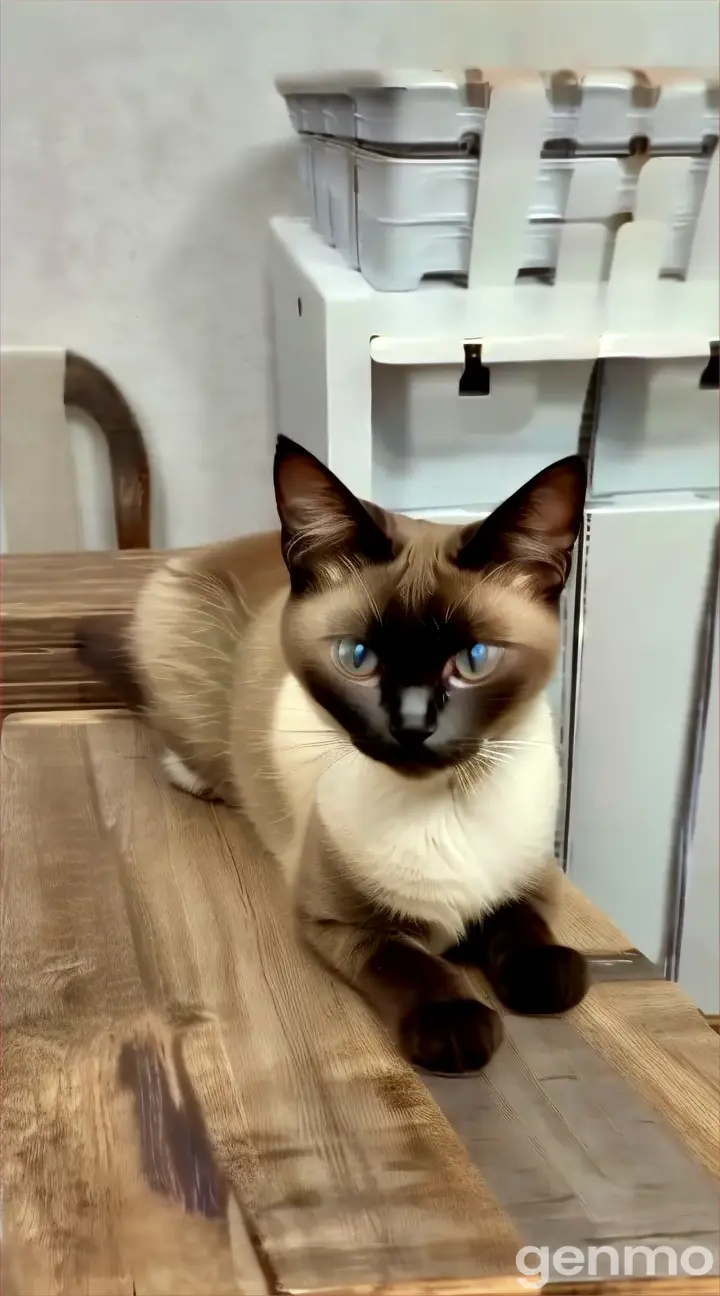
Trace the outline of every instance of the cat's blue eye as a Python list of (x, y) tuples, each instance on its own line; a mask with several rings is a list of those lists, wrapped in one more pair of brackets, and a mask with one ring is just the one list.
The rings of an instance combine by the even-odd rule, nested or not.
[(504, 651), (502, 647), (481, 643), (476, 643), (457, 654), (453, 660), (453, 673), (451, 677), (459, 682), (474, 683), (486, 678), (495, 669), (502, 657)]
[(488, 645), (481, 643), (475, 643), (468, 651), (468, 658), (474, 670), (480, 670), (487, 660), (489, 653)]
[(344, 637), (335, 643), (333, 649), (334, 660), (339, 668), (347, 674), (359, 678), (368, 678), (375, 674), (378, 666), (378, 658), (374, 651), (361, 640), (351, 637)]

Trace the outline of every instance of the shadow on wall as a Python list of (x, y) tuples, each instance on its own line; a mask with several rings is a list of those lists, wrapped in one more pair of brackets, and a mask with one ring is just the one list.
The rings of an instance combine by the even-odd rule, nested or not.
[[(239, 494), (243, 498), (243, 515), (236, 520), (237, 534), (274, 525), (271, 474), (274, 427), (271, 373), (269, 299), (266, 273), (269, 218), (279, 214), (304, 214), (295, 141), (290, 138), (287, 143), (243, 148), (242, 165), (201, 194), (179, 241), (172, 246), (161, 268), (157, 284), (163, 334), (172, 353), (199, 395), (195, 418), (201, 442), (200, 469), (213, 479), (213, 496), (220, 517), (231, 516)], [(234, 410), (232, 428), (217, 429), (218, 411)], [(258, 370), (265, 370), (266, 384), (257, 383)], [(247, 403), (238, 407), (238, 392), (243, 402), (247, 392)], [(203, 438), (203, 429), (212, 429), (212, 435)]]

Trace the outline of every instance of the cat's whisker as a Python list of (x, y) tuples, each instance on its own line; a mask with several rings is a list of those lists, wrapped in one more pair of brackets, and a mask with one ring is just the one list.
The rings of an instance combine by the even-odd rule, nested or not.
[(499, 744), (488, 747), (487, 750), (508, 752), (508, 753), (539, 748), (554, 748), (555, 744), (549, 741), (535, 743), (531, 742), (511, 744)]
[(448, 624), (452, 616), (459, 606), (459, 598), (448, 604), (444, 619), (445, 624)]
[(554, 748), (555, 744), (549, 740), (519, 739), (521, 740), (502, 740), (486, 739), (483, 743), (484, 747), (493, 749), (514, 750), (535, 748), (539, 747), (550, 748)]
[(290, 740), (314, 741), (345, 746), (350, 745), (350, 739), (345, 733), (338, 733), (326, 732), (310, 729), (279, 729), (275, 731), (285, 739)]

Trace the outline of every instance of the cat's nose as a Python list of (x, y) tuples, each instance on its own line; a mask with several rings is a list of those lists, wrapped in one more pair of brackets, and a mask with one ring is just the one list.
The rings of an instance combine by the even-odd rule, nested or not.
[(423, 745), (435, 733), (436, 727), (435, 723), (426, 722), (421, 725), (407, 725), (402, 723), (390, 726), (391, 735), (397, 742), (406, 747), (417, 747)]
[(400, 696), (397, 713), (392, 717), (390, 728), (393, 738), (404, 745), (419, 746), (426, 742), (436, 730), (436, 711), (428, 690), (423, 688), (406, 688)]

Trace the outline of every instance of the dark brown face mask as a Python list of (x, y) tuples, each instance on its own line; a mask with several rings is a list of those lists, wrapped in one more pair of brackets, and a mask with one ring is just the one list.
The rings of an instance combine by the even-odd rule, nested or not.
[(388, 514), (357, 499), (322, 463), (294, 443), (281, 437), (276, 450), (274, 478), (283, 549), (292, 589), (284, 624), (284, 645), (289, 665), (317, 702), (340, 724), (360, 752), (412, 775), (467, 762), (518, 706), (544, 689), (555, 667), (558, 642), (557, 607), (570, 571), (572, 550), (581, 526), (586, 486), (585, 466), (579, 456), (565, 459), (543, 471), (480, 523), (464, 528), (443, 527)]

